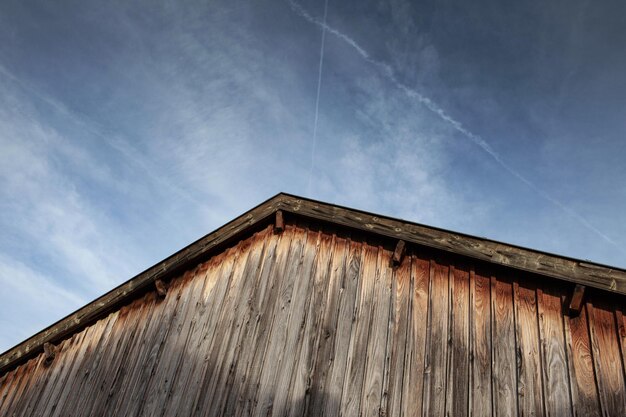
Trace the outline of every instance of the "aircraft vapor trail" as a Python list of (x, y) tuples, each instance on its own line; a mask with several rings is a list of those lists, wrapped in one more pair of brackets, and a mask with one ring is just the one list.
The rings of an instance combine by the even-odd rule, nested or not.
[(325, 0), (324, 15), (322, 25), (322, 34), (320, 52), (317, 89), (316, 96), (315, 107), (314, 124), (312, 145), (310, 169), (307, 184), (307, 194), (310, 195), (311, 182), (313, 173), (317, 136), (319, 109), (320, 94), (321, 88), (323, 66), (326, 28), (326, 22), (328, 6), (328, 0)]
[(311, 23), (336, 36), (350, 46), (365, 60), (381, 70), (384, 74), (395, 86), (409, 97), (418, 101), (454, 129), (469, 139), (491, 157), (497, 164), (549, 202), (553, 204), (577, 220), (585, 227), (622, 252), (626, 252), (620, 245), (593, 225), (584, 217), (569, 207), (560, 202), (509, 165), (482, 137), (470, 131), (429, 98), (416, 90), (399, 81), (390, 65), (373, 59), (366, 50), (353, 39), (337, 29), (327, 25), (325, 13), (323, 22), (313, 16), (299, 4), (292, 0), (287, 0), (293, 12)]

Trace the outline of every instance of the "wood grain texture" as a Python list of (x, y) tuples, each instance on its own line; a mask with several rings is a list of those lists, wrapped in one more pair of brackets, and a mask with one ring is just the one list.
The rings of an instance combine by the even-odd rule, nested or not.
[(558, 294), (552, 286), (537, 290), (537, 297), (539, 317), (539, 324), (543, 369), (543, 383), (545, 395), (546, 416), (555, 417), (564, 417), (572, 415), (572, 410), (567, 357), (565, 351), (562, 304), (564, 297)]
[(352, 331), (347, 359), (347, 367), (345, 372), (344, 387), (341, 400), (341, 409), (348, 415), (360, 415), (363, 394), (363, 385), (365, 374), (367, 345), (371, 327), (373, 298), (376, 276), (378, 253), (378, 248), (364, 245), (363, 262), (363, 271), (359, 286), (357, 302), (354, 310)]
[(594, 304), (588, 302), (589, 325), (593, 350), (594, 366), (598, 379), (601, 406), (604, 416), (623, 416), (626, 409), (626, 388), (624, 380), (623, 367), (621, 370), (621, 356), (615, 323), (614, 314), (610, 311), (610, 306), (602, 302)]
[(377, 417), (381, 412), (386, 389), (384, 376), (386, 364), (387, 346), (389, 323), (389, 313), (391, 297), (391, 271), (388, 266), (391, 262), (392, 254), (379, 246), (376, 264), (376, 272), (372, 297), (373, 301), (372, 310), (372, 316), (366, 350), (365, 367), (360, 415), (365, 416)]
[(469, 356), (470, 348), (469, 336), (470, 332), (470, 304), (469, 271), (462, 266), (455, 266), (451, 268), (450, 283), (450, 328), (447, 382), (446, 415), (462, 417), (468, 415), (469, 407), (468, 408), (470, 384), (469, 380), (470, 366)]
[(282, 193), (282, 200), (278, 205), (284, 211), (314, 219), (348, 227), (397, 239), (496, 264), (569, 281), (626, 295), (626, 270), (610, 267), (579, 260), (566, 258), (542, 252), (461, 234), (352, 209), (345, 208)]
[(389, 398), (386, 409), (386, 415), (393, 416), (402, 416), (403, 387), (405, 376), (412, 365), (406, 361), (409, 338), (409, 317), (411, 293), (411, 271), (412, 267), (411, 256), (394, 272), (392, 279), (392, 307), (390, 320), (393, 324), (392, 330), (390, 336), (391, 342), (391, 346), (389, 370), (389, 383), (388, 394)]
[(600, 405), (598, 395), (597, 379), (594, 370), (592, 349), (590, 340), (588, 323), (587, 310), (583, 304), (581, 310), (578, 316), (565, 318), (565, 329), (569, 367), (572, 394), (575, 416), (600, 416)]
[[(280, 193), (213, 232), (203, 237), (61, 320), (0, 355), (0, 375), (41, 352), (45, 343), (57, 343), (107, 315), (110, 311), (130, 302), (155, 286), (155, 282), (165, 282), (222, 251), (232, 243), (251, 234), (255, 230), (270, 222), (279, 226), (288, 217), (302, 217), (375, 235), (404, 241), (408, 244), (415, 244), (482, 261), (555, 278), (619, 294), (626, 295), (626, 270), (558, 256), (533, 250), (390, 218), (310, 200), (288, 194)], [(159, 284), (159, 292), (163, 295), (163, 288)]]
[(520, 417), (535, 416), (544, 416), (543, 406), (544, 402), (543, 395), (541, 358), (536, 292), (535, 286), (531, 283), (524, 285), (514, 282), (515, 327), (517, 346), (518, 412)]
[(472, 303), (470, 312), (471, 322), (471, 352), (470, 357), (471, 387), (469, 395), (469, 415), (476, 416), (489, 416), (493, 414), (492, 403), (492, 353), (491, 349), (492, 335), (491, 310), (491, 289), (490, 278), (485, 274), (472, 269), (470, 276), (470, 291)]
[(563, 315), (570, 287), (519, 272), (472, 264), (471, 260), (409, 246), (402, 264), (391, 267), (393, 243), (373, 240), (358, 234), (312, 225), (287, 215), (284, 231), (276, 235), (271, 224), (170, 279), (165, 299), (152, 290), (56, 343), (54, 358), (47, 367), (44, 351), (0, 376), (0, 416), (64, 416), (113, 415), (152, 416), (333, 416), (337, 415), (410, 416), (446, 415), (453, 416), (624, 416), (626, 395), (623, 298), (597, 291), (588, 292), (577, 318)]
[(497, 279), (491, 276), (492, 320), (492, 379), (494, 416), (515, 416), (517, 412), (517, 389), (516, 366), (516, 350), (513, 296), (513, 287), (509, 278)]
[(423, 416), (437, 416), (444, 415), (445, 409), (446, 388), (448, 371), (448, 353), (450, 294), (449, 296), (450, 268), (446, 265), (431, 260), (430, 269), (430, 289), (427, 342), (424, 375)]

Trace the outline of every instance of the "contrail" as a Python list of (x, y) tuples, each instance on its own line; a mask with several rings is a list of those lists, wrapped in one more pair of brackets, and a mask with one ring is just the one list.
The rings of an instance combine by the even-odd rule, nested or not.
[(307, 185), (307, 195), (310, 195), (311, 181), (313, 173), (315, 154), (317, 137), (317, 133), (319, 109), (320, 94), (321, 88), (324, 55), (325, 39), (327, 25), (326, 24), (328, 5), (328, 0), (325, 0), (324, 13), (323, 21), (321, 25), (322, 29), (322, 34), (320, 52), (317, 89), (315, 107), (314, 125), (311, 156), (311, 161)]
[(454, 129), (469, 139), (495, 160), (503, 169), (529, 187), (546, 200), (559, 208), (577, 220), (588, 229), (624, 253), (626, 252), (620, 245), (593, 225), (584, 217), (569, 207), (560, 202), (509, 165), (482, 137), (471, 132), (428, 97), (399, 81), (390, 65), (376, 60), (370, 57), (369, 53), (352, 38), (336, 29), (327, 25), (325, 12), (323, 22), (313, 16), (299, 4), (292, 0), (287, 0), (293, 12), (300, 16), (309, 22), (318, 26), (339, 38), (349, 45), (365, 60), (381, 70), (386, 77), (399, 89), (409, 97), (418, 101)]

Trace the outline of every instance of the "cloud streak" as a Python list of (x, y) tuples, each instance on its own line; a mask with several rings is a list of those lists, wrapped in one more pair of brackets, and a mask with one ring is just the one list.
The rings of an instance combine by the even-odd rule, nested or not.
[(326, 28), (327, 27), (326, 23), (328, 7), (328, 0), (325, 0), (323, 24), (322, 29), (322, 34), (320, 52), (317, 89), (316, 95), (315, 108), (314, 123), (311, 158), (311, 164), (307, 184), (307, 194), (310, 195), (312, 178), (315, 159), (315, 152), (316, 148), (319, 110), (320, 95), (322, 78), (324, 55)]
[(549, 194), (508, 164), (490, 145), (486, 140), (464, 127), (462, 123), (450, 116), (447, 112), (428, 97), (398, 80), (391, 66), (383, 62), (373, 59), (368, 52), (349, 36), (326, 23), (326, 13), (322, 21), (312, 15), (299, 4), (292, 0), (288, 0), (291, 10), (296, 14), (311, 23), (318, 26), (339, 38), (352, 48), (365, 60), (380, 70), (395, 86), (409, 97), (419, 102), (455, 130), (470, 140), (497, 163), (502, 168), (534, 191), (540, 196), (574, 218), (583, 226), (623, 253), (626, 252), (619, 244), (592, 224), (584, 217)]

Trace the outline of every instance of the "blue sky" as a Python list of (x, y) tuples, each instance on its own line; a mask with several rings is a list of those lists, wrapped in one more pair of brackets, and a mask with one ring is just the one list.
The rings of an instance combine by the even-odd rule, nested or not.
[(0, 6), (0, 330), (0, 352), (15, 344), (271, 196), (282, 191), (556, 253), (626, 268), (626, 53), (626, 3), (619, 1), (479, 2), (387, 1), (188, 1), (183, 2), (5, 1)]

